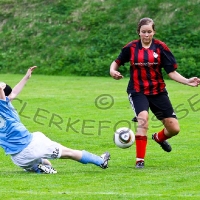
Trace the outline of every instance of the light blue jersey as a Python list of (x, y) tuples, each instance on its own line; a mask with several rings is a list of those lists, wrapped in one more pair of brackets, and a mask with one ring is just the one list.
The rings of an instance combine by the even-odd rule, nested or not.
[(15, 109), (12, 105), (8, 97), (6, 97), (6, 101), (0, 99), (0, 146), (4, 149), (6, 154), (14, 154), (18, 153), (28, 146), (32, 139), (32, 135), (20, 121), (20, 119)]

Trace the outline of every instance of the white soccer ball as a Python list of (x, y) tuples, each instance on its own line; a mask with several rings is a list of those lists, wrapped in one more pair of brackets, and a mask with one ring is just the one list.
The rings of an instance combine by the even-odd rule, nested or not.
[(123, 148), (123, 149), (128, 148), (133, 145), (133, 144), (135, 140), (135, 136), (132, 130), (126, 127), (122, 127), (118, 129), (117, 129), (114, 134), (114, 142), (118, 147)]

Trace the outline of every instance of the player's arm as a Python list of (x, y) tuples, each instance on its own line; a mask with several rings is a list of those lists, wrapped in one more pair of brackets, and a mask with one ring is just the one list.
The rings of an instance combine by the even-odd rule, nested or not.
[(122, 49), (121, 52), (116, 60), (111, 63), (110, 68), (110, 74), (114, 79), (118, 80), (123, 78), (123, 76), (118, 70), (120, 66), (126, 64), (124, 63), (129, 62), (130, 56), (130, 48), (128, 47), (126, 47)]
[(184, 77), (176, 71), (172, 71), (174, 72), (170, 72), (168, 75), (170, 78), (180, 83), (191, 86), (195, 87), (199, 85), (200, 83), (200, 79), (197, 77), (193, 77), (188, 79)]
[(163, 65), (165, 70), (170, 78), (180, 83), (191, 86), (195, 87), (199, 85), (200, 83), (200, 79), (196, 77), (193, 77), (188, 79), (183, 76), (176, 71), (177, 67), (177, 64), (175, 59), (173, 55), (169, 49), (165, 44), (162, 44), (163, 49), (162, 47), (161, 52), (162, 52), (161, 56), (162, 60), (162, 65)]
[(1, 84), (0, 82), (0, 99), (2, 100), (6, 100), (5, 93), (4, 94), (4, 89), (6, 86), (6, 84), (2, 82)]
[(115, 61), (113, 61), (110, 66), (110, 74), (114, 79), (118, 80), (122, 78), (123, 78), (123, 77), (119, 71), (118, 70), (119, 66), (118, 65)]
[(10, 100), (14, 100), (12, 99), (16, 98), (23, 88), (28, 80), (31, 76), (32, 72), (36, 67), (37, 66), (32, 66), (34, 67), (31, 67), (28, 69), (26, 74), (21, 80), (12, 90), (11, 94), (9, 96)]

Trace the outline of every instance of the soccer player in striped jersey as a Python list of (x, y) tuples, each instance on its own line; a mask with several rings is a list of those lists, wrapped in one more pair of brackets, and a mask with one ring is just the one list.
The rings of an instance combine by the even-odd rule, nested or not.
[(161, 130), (152, 135), (152, 139), (160, 145), (164, 151), (169, 152), (173, 149), (167, 141), (170, 138), (178, 134), (180, 130), (179, 124), (175, 113), (169, 98), (168, 95), (162, 73), (162, 68), (164, 69), (170, 78), (178, 82), (186, 85), (195, 87), (199, 85), (200, 81), (199, 77), (186, 78), (184, 77), (176, 71), (177, 67), (177, 63), (172, 53), (166, 44), (158, 39), (154, 39), (155, 29), (155, 25), (153, 20), (149, 18), (143, 18), (138, 22), (137, 32), (140, 38), (132, 41), (123, 47), (117, 59), (112, 62), (110, 68), (110, 74), (116, 81), (124, 77), (118, 70), (118, 68), (126, 63), (130, 62), (130, 78), (127, 89), (128, 96), (133, 110), (135, 113), (138, 123), (136, 134), (136, 168), (143, 168), (146, 151), (147, 139), (149, 108), (157, 118), (159, 120), (161, 120), (164, 126)]
[(37, 68), (34, 66), (29, 68), (26, 74), (13, 89), (8, 85), (3, 82), (0, 82), (0, 145), (4, 150), (6, 154), (11, 156), (12, 161), (18, 166), (29, 172), (53, 174), (58, 172), (53, 168), (49, 159), (71, 159), (80, 163), (85, 164), (91, 163), (104, 169), (108, 168), (108, 160), (110, 159), (110, 155), (107, 151), (100, 156), (96, 155), (84, 150), (83, 151), (71, 149), (64, 146), (56, 142), (51, 140), (41, 132), (38, 131), (33, 133), (29, 132), (25, 126), (21, 122), (18, 114), (11, 103), (12, 100), (16, 98), (23, 88), (31, 76), (32, 72)]

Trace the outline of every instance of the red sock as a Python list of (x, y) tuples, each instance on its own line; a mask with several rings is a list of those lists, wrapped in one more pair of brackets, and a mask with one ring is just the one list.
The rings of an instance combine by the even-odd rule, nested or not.
[(146, 152), (147, 140), (147, 136), (143, 136), (137, 135), (135, 136), (136, 148), (136, 156), (137, 160), (142, 159), (140, 160), (144, 160), (144, 159)]
[(162, 130), (156, 134), (155, 139), (157, 142), (162, 142), (168, 139), (170, 137), (167, 137), (164, 133), (164, 129)]

